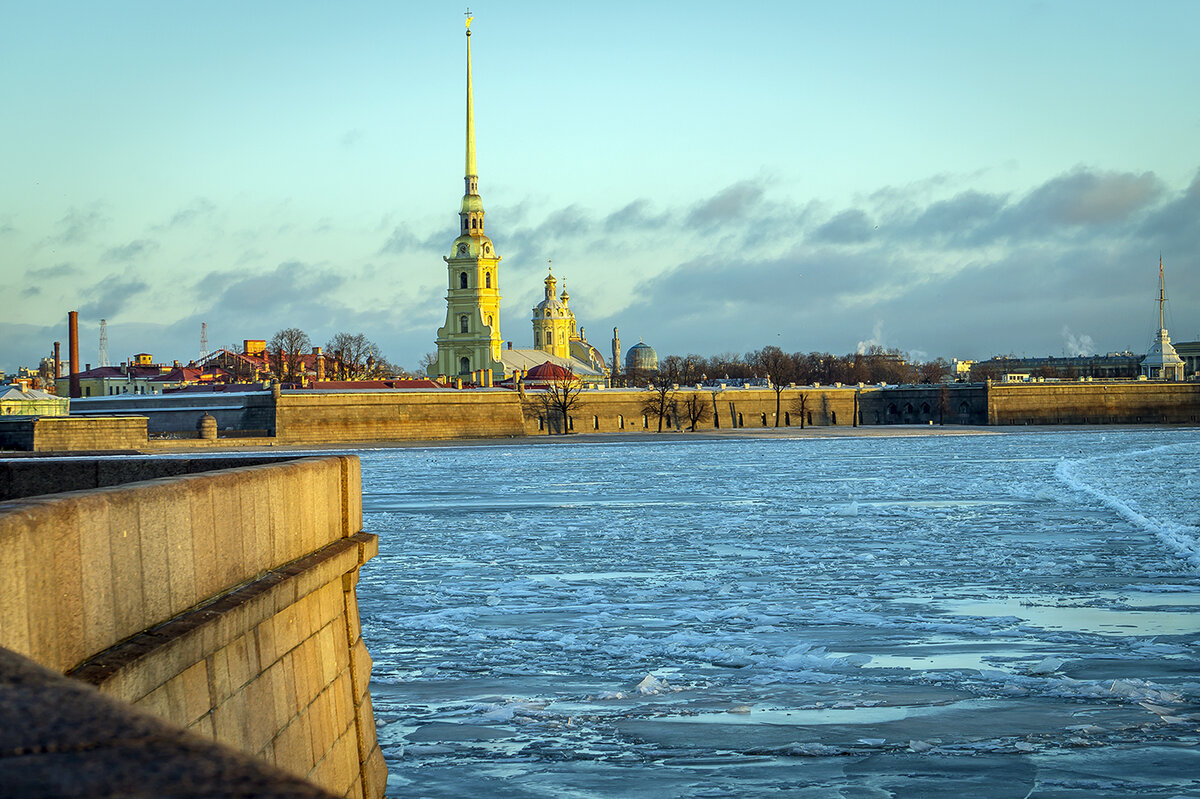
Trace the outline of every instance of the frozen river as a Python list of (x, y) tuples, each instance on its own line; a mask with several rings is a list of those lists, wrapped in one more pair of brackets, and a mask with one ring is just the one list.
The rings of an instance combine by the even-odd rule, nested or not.
[(371, 689), (390, 775), (389, 797), (651, 797), (779, 795), (801, 797), (1200, 797), (1200, 430), (1169, 429), (910, 438), (587, 442), (362, 451), (366, 530), (380, 534), (380, 555), (365, 567), (359, 589), (363, 626), (375, 664)]

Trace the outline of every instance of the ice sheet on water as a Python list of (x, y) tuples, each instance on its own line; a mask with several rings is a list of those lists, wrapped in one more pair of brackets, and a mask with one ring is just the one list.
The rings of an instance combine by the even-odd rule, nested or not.
[[(955, 769), (995, 768), (998, 782), (1018, 759), (1075, 758), (1092, 747), (1149, 747), (1159, 740), (1200, 744), (1200, 602), (1200, 576), (1160, 531), (1188, 534), (1196, 513), (1189, 498), (1161, 489), (1200, 454), (1200, 431), (1146, 431), (941, 439), (732, 441), (372, 452), (364, 456), (365, 526), (381, 535), (381, 554), (364, 568), (358, 595), (365, 633), (374, 659), (375, 701), (397, 786), (414, 776), (429, 795), (460, 795), (468, 781), (475, 793), (509, 792), (553, 768), (557, 779), (596, 775), (579, 796), (621, 792), (636, 763), (638, 785), (707, 785), (735, 796), (771, 790), (745, 769), (714, 770), (699, 763), (765, 757), (781, 784), (799, 784), (801, 766), (872, 749), (858, 739), (883, 739), (887, 758), (935, 760), (973, 756)], [(829, 772), (817, 795), (828, 795), (856, 780), (840, 767)], [(530, 502), (548, 468), (555, 474), (553, 502)], [(1182, 766), (1155, 775), (1166, 786)], [(468, 736), (464, 724), (490, 732)]]

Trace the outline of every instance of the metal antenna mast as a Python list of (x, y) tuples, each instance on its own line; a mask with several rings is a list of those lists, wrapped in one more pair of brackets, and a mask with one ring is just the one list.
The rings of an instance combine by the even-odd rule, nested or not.
[(200, 359), (202, 360), (207, 356), (209, 351), (208, 344), (207, 326), (206, 322), (202, 322), (200, 344)]
[(107, 325), (105, 319), (100, 319), (99, 344), (99, 366), (109, 366)]

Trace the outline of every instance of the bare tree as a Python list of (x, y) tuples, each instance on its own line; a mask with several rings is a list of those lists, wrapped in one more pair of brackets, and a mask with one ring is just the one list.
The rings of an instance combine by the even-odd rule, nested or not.
[(682, 403), (684, 415), (689, 421), (691, 431), (695, 431), (698, 424), (707, 421), (711, 415), (711, 398), (706, 394), (694, 391), (688, 393)]
[(298, 381), (303, 362), (301, 356), (311, 348), (311, 340), (304, 331), (294, 327), (278, 330), (267, 345), (269, 363), (274, 373), (282, 381)]
[(805, 427), (808, 408), (808, 396), (803, 392), (801, 392), (793, 399), (791, 407), (792, 411), (798, 413), (801, 421), (800, 425), (802, 429)]
[(939, 392), (938, 405), (939, 425), (945, 425), (945, 416), (950, 410), (950, 396), (949, 387), (943, 383)]
[(418, 375), (436, 377), (430, 370), (437, 366), (438, 362), (438, 356), (437, 352), (428, 352), (421, 356), (417, 368)]
[[(379, 347), (362, 333), (352, 334), (345, 332), (338, 332), (325, 344), (325, 355), (334, 358), (339, 376), (348, 380), (358, 380), (370, 377), (375, 363), (383, 362)], [(375, 362), (369, 365), (369, 361)]]
[(648, 417), (658, 417), (658, 432), (662, 432), (664, 420), (677, 415), (676, 388), (672, 374), (659, 372), (650, 383), (645, 397), (642, 404), (642, 410)]
[(764, 372), (776, 396), (775, 427), (779, 427), (781, 414), (781, 396), (786, 387), (786, 383), (793, 379), (797, 371), (793, 358), (775, 346), (767, 346), (756, 352), (748, 354), (747, 360)]
[(571, 422), (572, 412), (577, 410), (582, 404), (581, 395), (584, 389), (584, 383), (571, 369), (546, 383), (546, 388), (527, 393), (527, 401), (534, 413), (540, 413), (547, 421), (547, 433), (558, 432), (565, 435), (571, 431)]

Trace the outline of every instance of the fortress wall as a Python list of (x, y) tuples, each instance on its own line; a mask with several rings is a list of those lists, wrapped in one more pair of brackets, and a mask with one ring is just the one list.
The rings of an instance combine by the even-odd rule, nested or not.
[(381, 797), (387, 774), (377, 742), (367, 686), (371, 664), (360, 634), (355, 588), (360, 565), (376, 553), (377, 537), (361, 533), (361, 486), (358, 459), (352, 456), (301, 459), (4, 502), (0, 508), (0, 645), (99, 687), (101, 691), (212, 740), (230, 745), (343, 796)]
[(987, 387), (983, 384), (935, 384), (864, 388), (862, 407), (862, 419), (865, 424), (925, 424), (932, 423), (983, 425), (987, 424)]
[(147, 418), (139, 416), (115, 416), (99, 418), (64, 417), (28, 417), (0, 420), (0, 447), (27, 451), (46, 452), (135, 450), (145, 447), (147, 439)]
[[(688, 396), (700, 395), (708, 407), (708, 417), (697, 425), (697, 430), (775, 427), (776, 393), (768, 388), (699, 389), (680, 387), (674, 395), (679, 408), (678, 415), (662, 426), (664, 431), (691, 427), (682, 405)], [(658, 415), (645, 413), (643, 406), (647, 399), (653, 398), (654, 392), (643, 389), (605, 389), (583, 391), (571, 413), (574, 432), (658, 432)], [(812, 425), (853, 425), (855, 388), (849, 387), (798, 387), (785, 389), (779, 399), (779, 426), (800, 427), (801, 422), (796, 403), (802, 394), (806, 399), (805, 413), (812, 416)], [(538, 399), (538, 392), (526, 392), (525, 409), (525, 432), (531, 436), (555, 431), (553, 416)]]
[(277, 401), (275, 424), (277, 442), (291, 444), (520, 436), (524, 433), (520, 403), (516, 393), (507, 389), (421, 392), (415, 391), (333, 393), (284, 392)]
[(1076, 382), (1068, 383), (992, 384), (988, 387), (988, 424), (999, 425), (1024, 424), (1131, 424), (1166, 423), (1183, 424), (1200, 422), (1200, 383), (1129, 382), (1125, 383)]

